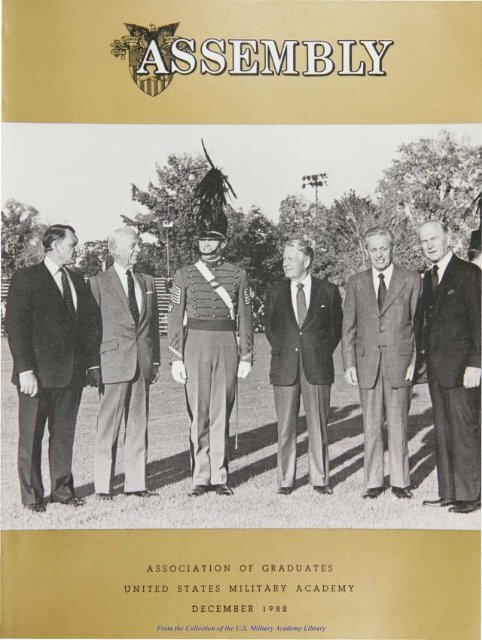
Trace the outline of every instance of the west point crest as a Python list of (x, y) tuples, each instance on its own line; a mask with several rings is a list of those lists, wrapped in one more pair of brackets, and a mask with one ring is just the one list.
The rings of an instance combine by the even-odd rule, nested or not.
[[(174, 35), (180, 23), (174, 23), (158, 27), (151, 23), (148, 28), (133, 24), (126, 24), (125, 26), (130, 35), (122, 37), (111, 43), (111, 54), (123, 60), (128, 55), (129, 68), (131, 76), (138, 87), (145, 93), (153, 97), (158, 95), (166, 89), (175, 75), (169, 71), (173, 57), (171, 50), (171, 45), (175, 39)], [(150, 51), (155, 51), (162, 56), (165, 68), (165, 73), (160, 74), (158, 63), (153, 67)]]

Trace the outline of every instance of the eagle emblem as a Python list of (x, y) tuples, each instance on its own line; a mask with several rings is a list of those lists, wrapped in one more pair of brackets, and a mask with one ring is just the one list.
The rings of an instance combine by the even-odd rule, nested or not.
[[(128, 57), (130, 74), (137, 86), (145, 93), (153, 97), (158, 95), (168, 87), (172, 80), (174, 74), (170, 72), (173, 58), (171, 47), (179, 23), (174, 23), (159, 27), (151, 23), (148, 28), (133, 24), (124, 23), (129, 35), (116, 40), (110, 44), (111, 52), (114, 56), (123, 60)], [(162, 73), (159, 73), (160, 62), (162, 65)]]

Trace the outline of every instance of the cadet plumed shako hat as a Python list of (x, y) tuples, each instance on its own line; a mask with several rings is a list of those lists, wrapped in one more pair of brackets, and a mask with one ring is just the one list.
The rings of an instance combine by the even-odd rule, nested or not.
[(196, 214), (196, 225), (199, 239), (212, 239), (225, 240), (228, 228), (228, 221), (224, 209), (226, 202), (226, 195), (233, 195), (236, 199), (236, 195), (227, 178), (219, 169), (215, 167), (210, 158), (202, 141), (203, 149), (207, 160), (211, 168), (196, 186), (194, 191)]

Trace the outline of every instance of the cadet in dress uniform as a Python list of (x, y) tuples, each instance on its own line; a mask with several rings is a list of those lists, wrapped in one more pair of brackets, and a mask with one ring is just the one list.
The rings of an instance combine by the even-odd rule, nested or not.
[[(250, 291), (245, 270), (224, 260), (223, 253), (226, 242), (227, 220), (223, 210), (228, 183), (226, 177), (213, 167), (197, 187), (198, 207), (197, 217), (200, 259), (197, 263), (181, 268), (176, 273), (171, 293), (168, 329), (169, 354), (174, 380), (186, 385), (187, 408), (191, 420), (190, 443), (192, 479), (191, 496), (199, 496), (214, 488), (219, 495), (230, 495), (234, 492), (228, 484), (228, 450), (229, 420), (235, 398), (236, 377), (245, 378), (250, 372), (253, 356), (253, 335)], [(204, 197), (206, 189), (211, 194), (216, 191), (218, 197)]]

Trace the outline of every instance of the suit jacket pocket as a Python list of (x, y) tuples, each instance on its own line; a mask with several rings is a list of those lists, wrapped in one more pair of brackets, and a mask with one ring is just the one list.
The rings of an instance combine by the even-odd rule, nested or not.
[(356, 343), (355, 346), (355, 350), (356, 356), (360, 356), (358, 357), (364, 356), (365, 348), (365, 346), (364, 345), (360, 343)]
[(119, 345), (119, 341), (116, 337), (115, 339), (108, 340), (102, 343), (101, 344), (100, 349), (100, 353), (103, 353), (117, 349), (118, 349)]

